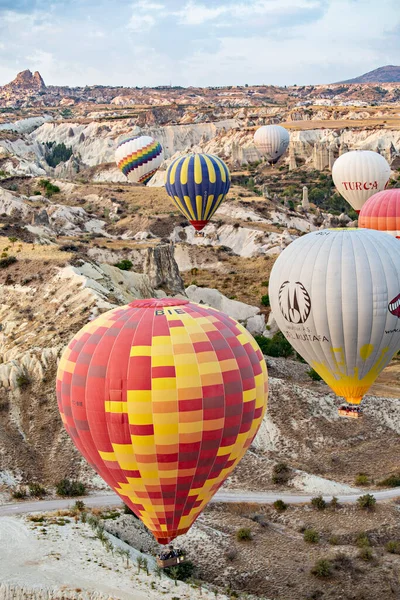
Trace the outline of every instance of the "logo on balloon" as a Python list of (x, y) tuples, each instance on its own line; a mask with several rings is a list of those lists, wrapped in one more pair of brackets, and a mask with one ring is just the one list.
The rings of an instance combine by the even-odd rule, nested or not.
[(400, 294), (397, 296), (389, 303), (388, 308), (391, 314), (392, 314), (398, 318), (400, 318)]
[(311, 300), (309, 295), (303, 284), (299, 282), (292, 283), (286, 280), (281, 286), (279, 292), (279, 305), (284, 318), (291, 323), (296, 324), (301, 324), (306, 322), (310, 314), (311, 308)]

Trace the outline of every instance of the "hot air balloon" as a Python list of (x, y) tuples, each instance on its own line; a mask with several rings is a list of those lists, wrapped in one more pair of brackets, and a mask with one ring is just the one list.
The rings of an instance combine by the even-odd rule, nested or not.
[(248, 331), (224, 313), (184, 300), (167, 298), (163, 299), (138, 300), (103, 314), (85, 326), (76, 334), (63, 354), (59, 365), (57, 379), (57, 395), (60, 412), (67, 431), (78, 449), (97, 472), (146, 525), (160, 543), (164, 544), (187, 531), (212, 497), (243, 456), (254, 438), (261, 423), (267, 402), (267, 368), (259, 347)]
[(314, 231), (296, 240), (282, 252), (272, 269), (269, 286), (270, 301), (273, 313), (279, 328), (294, 348), (324, 380), (338, 396), (342, 396), (351, 404), (359, 404), (363, 396), (400, 347), (400, 245), (395, 239), (380, 232), (365, 229), (339, 230)]
[(259, 151), (265, 156), (269, 162), (275, 164), (288, 148), (290, 139), (288, 131), (284, 127), (277, 125), (261, 126), (254, 134), (254, 142)]
[(153, 138), (146, 135), (123, 139), (116, 147), (115, 158), (117, 165), (130, 182), (137, 183), (147, 184), (159, 168), (163, 160), (163, 150), (161, 144)]
[(390, 189), (374, 194), (363, 206), (360, 212), (358, 223), (359, 228), (364, 228), (373, 229), (385, 232), (399, 239), (400, 239), (400, 189)]
[(365, 202), (374, 194), (384, 189), (389, 179), (391, 171), (388, 163), (385, 158), (376, 152), (355, 150), (348, 152), (340, 156), (335, 162), (332, 169), (332, 177), (337, 190), (344, 197), (358, 214)]
[(168, 168), (165, 181), (167, 193), (180, 211), (198, 232), (202, 230), (223, 201), (230, 188), (230, 173), (224, 162), (213, 154), (191, 154), (177, 158)]

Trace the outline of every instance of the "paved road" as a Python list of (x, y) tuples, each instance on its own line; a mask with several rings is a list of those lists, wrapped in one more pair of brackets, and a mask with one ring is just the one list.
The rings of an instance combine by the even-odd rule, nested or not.
[[(246, 502), (260, 504), (271, 504), (281, 498), (286, 504), (297, 504), (308, 503), (316, 494), (310, 495), (290, 493), (260, 492), (250, 492), (239, 490), (228, 490), (224, 491), (219, 491), (211, 502), (224, 502), (231, 503)], [(41, 500), (0, 505), (0, 517), (33, 512), (43, 512), (66, 509), (74, 505), (76, 499), (57, 499), (55, 500)], [(116, 494), (112, 493), (87, 496), (83, 498), (86, 506), (91, 507), (116, 506), (121, 505), (121, 500)], [(375, 491), (363, 491), (362, 494), (370, 493), (378, 500), (386, 500), (400, 497), (400, 487), (394, 489)], [(355, 503), (361, 494), (360, 492), (355, 494), (339, 495), (337, 497), (340, 503)], [(326, 501), (330, 500), (333, 496), (323, 496)]]

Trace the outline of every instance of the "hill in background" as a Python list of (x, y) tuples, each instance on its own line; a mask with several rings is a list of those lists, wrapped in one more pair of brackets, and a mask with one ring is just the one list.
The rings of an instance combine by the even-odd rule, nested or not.
[(339, 83), (383, 83), (400, 82), (400, 66), (388, 65), (374, 70), (355, 78), (341, 82)]

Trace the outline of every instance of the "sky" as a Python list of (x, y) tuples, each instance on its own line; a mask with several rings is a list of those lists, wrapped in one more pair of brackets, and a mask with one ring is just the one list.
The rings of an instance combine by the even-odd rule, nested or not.
[(330, 83), (350, 78), (387, 64), (400, 64), (400, 21), (399, 0), (267, 0), (115, 0), (0, 0), (0, 85), (6, 84), (24, 69), (39, 70), (47, 85), (82, 86), (86, 85), (141, 86), (171, 85), (192, 86), (213, 86), (255, 84), (293, 85)]

